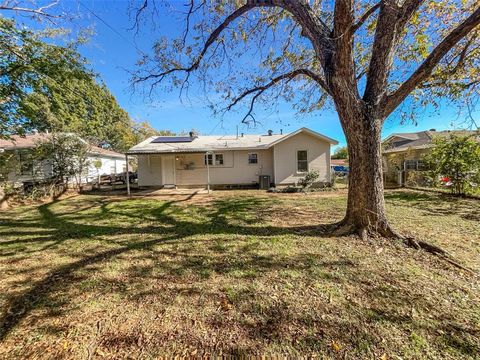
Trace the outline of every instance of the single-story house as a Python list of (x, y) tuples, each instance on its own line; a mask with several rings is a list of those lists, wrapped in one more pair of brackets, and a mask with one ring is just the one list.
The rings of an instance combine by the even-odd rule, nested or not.
[(275, 185), (294, 185), (310, 171), (315, 170), (320, 173), (319, 182), (330, 183), (330, 146), (337, 144), (337, 141), (319, 133), (306, 128), (302, 128), (288, 134), (275, 134), (271, 131), (264, 135), (249, 135), (197, 136), (191, 132), (189, 136), (153, 136), (128, 150), (127, 155), (135, 155), (138, 160), (138, 186), (173, 187), (194, 187), (210, 185), (214, 187), (253, 186), (260, 185), (261, 189)]
[(448, 137), (452, 135), (463, 136), (473, 135), (476, 131), (460, 130), (456, 130), (436, 131), (435, 129), (411, 133), (393, 133), (382, 141), (383, 155), (383, 170), (386, 183), (403, 186), (407, 181), (409, 177), (413, 178), (422, 179), (417, 173), (426, 170), (424, 162), (422, 159), (425, 154), (433, 145), (434, 138), (439, 137)]
[[(34, 164), (29, 154), (40, 142), (47, 141), (53, 135), (49, 133), (36, 133), (23, 136), (14, 135), (9, 139), (0, 139), (0, 152), (14, 152), (16, 156), (16, 161), (15, 165), (8, 175), (7, 180), (18, 186), (34, 181), (41, 181), (51, 176), (51, 164), (47, 161), (38, 166), (38, 164)], [(126, 171), (126, 162), (125, 155), (106, 149), (101, 148), (93, 145), (88, 146), (87, 166), (81, 178), (83, 184), (97, 179), (99, 175), (106, 175), (119, 174)]]
[(331, 166), (342, 166), (347, 167), (349, 166), (348, 161), (348, 159), (331, 159)]

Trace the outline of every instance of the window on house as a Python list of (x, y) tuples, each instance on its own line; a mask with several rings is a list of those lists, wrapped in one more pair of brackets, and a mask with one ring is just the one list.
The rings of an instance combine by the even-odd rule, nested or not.
[(113, 165), (111, 165), (110, 170), (110, 174), (115, 174), (116, 172), (116, 167), (113, 163)]
[(423, 171), (428, 170), (428, 165), (422, 160), (405, 160), (404, 167), (405, 170), (412, 170)]
[(255, 153), (250, 153), (252, 154), (248, 154), (248, 163), (251, 164), (257, 164), (258, 162), (258, 155)]
[(297, 171), (300, 172), (308, 172), (308, 160), (307, 151), (305, 150), (301, 150), (297, 151)]
[(428, 170), (428, 165), (422, 160), (418, 160), (417, 163), (417, 170), (419, 171), (423, 171)]
[(405, 170), (417, 170), (417, 160), (405, 160), (405, 167), (404, 165)]
[(223, 165), (224, 163), (223, 154), (206, 154), (205, 157), (205, 164), (206, 166), (208, 162), (208, 165)]

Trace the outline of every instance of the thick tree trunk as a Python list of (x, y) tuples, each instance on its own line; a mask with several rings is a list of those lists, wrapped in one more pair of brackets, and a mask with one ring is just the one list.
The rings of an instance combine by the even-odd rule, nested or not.
[(376, 233), (386, 236), (396, 235), (389, 226), (386, 215), (384, 197), (381, 147), (381, 136), (382, 120), (370, 115), (361, 106), (352, 110), (339, 112), (347, 140), (350, 172), (349, 177), (348, 202), (346, 215), (341, 224), (340, 232), (355, 232), (364, 237), (369, 233)]

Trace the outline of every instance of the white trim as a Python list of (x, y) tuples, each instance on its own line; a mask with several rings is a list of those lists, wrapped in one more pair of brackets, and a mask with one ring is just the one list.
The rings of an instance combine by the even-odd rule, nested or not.
[(273, 155), (272, 153), (273, 159), (273, 178), (274, 176), (273, 182), (276, 186), (277, 182), (276, 165), (276, 146), (273, 146)]
[[(298, 175), (305, 174), (309, 172), (309, 160), (308, 149), (296, 149), (295, 156), (296, 160), (295, 165), (296, 163), (296, 174)], [(298, 156), (298, 152), (300, 152), (301, 151), (305, 151), (307, 156), (306, 155), (307, 159), (306, 160), (302, 160), (302, 161), (306, 161), (307, 165), (307, 170), (305, 171), (299, 171), (298, 166), (298, 160), (299, 162)]]
[[(224, 167), (225, 165), (225, 159), (224, 152), (219, 152), (207, 151), (204, 155), (204, 165), (206, 168), (207, 164), (207, 156), (211, 155), (212, 157), (212, 164), (209, 164), (210, 166), (215, 167)], [(222, 157), (222, 164), (216, 164), (216, 159), (217, 155), (221, 155)]]
[(325, 141), (326, 141), (334, 145), (338, 145), (338, 141), (335, 140), (319, 133), (304, 127), (301, 128), (293, 132), (288, 134), (281, 138), (269, 144), (267, 148), (269, 148), (294, 136), (301, 133), (306, 133), (313, 136)]

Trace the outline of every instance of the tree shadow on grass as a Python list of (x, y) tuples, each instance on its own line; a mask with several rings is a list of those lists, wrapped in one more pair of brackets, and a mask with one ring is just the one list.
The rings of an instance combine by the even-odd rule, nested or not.
[[(218, 241), (225, 235), (270, 236), (274, 235), (329, 236), (330, 224), (291, 227), (262, 226), (262, 220), (257, 215), (257, 209), (271, 206), (271, 200), (241, 197), (216, 200), (210, 206), (200, 208), (200, 214), (195, 214), (186, 204), (191, 196), (177, 200), (165, 202), (148, 207), (143, 203), (135, 204), (135, 200), (108, 201), (100, 202), (90, 208), (84, 206), (83, 211), (97, 207), (100, 211), (89, 214), (69, 212), (58, 215), (50, 208), (59, 202), (39, 206), (40, 219), (27, 223), (16, 220), (4, 221), (1, 226), (10, 226), (14, 234), (18, 227), (49, 228), (49, 233), (26, 240), (30, 242), (48, 242), (48, 244), (32, 251), (41, 253), (72, 240), (103, 236), (115, 235), (114, 248), (83, 256), (75, 261), (52, 270), (41, 280), (35, 283), (26, 291), (10, 298), (0, 319), (0, 340), (4, 339), (31, 311), (42, 308), (47, 309), (50, 315), (62, 315), (61, 304), (57, 298), (47, 304), (53, 295), (59, 290), (80, 282), (96, 270), (92, 266), (107, 262), (114, 258), (133, 251), (141, 251), (140, 256), (146, 254), (159, 244), (181, 244), (182, 248), (169, 252), (164, 249), (154, 250), (174, 260), (156, 264), (165, 279), (179, 278), (179, 271), (186, 271), (208, 277), (212, 274), (233, 275), (240, 273), (245, 277), (288, 269), (304, 272), (313, 269), (323, 268), (329, 275), (335, 268), (356, 269), (356, 264), (346, 258), (333, 261), (313, 259), (314, 255), (308, 254), (265, 256), (256, 253), (254, 244), (247, 244), (234, 252), (225, 249), (227, 245), (217, 242), (209, 246), (217, 255), (213, 257), (195, 253), (195, 242), (202, 241), (187, 238), (198, 235), (215, 235)], [(251, 337), (267, 341), (274, 341), (282, 336), (281, 329), (289, 323), (288, 310), (279, 301), (266, 310), (262, 319), (252, 324), (248, 331)], [(315, 337), (322, 334), (323, 329), (342, 326), (345, 332), (349, 327), (331, 319), (303, 319), (298, 313), (294, 321), (307, 326), (314, 326), (316, 332), (299, 335), (298, 341), (309, 347), (316, 346)], [(445, 319), (445, 325), (455, 337), (445, 334), (453, 347), (472, 353), (474, 345), (472, 338), (462, 336), (462, 330), (452, 331), (452, 320)], [(399, 323), (414, 323), (411, 317), (396, 314), (385, 306), (369, 309), (383, 321)], [(129, 278), (143, 278), (151, 276), (152, 266), (133, 266), (125, 270)], [(131, 219), (148, 225), (140, 226), (129, 223), (106, 225), (89, 223), (97, 219), (110, 219)], [(416, 300), (401, 292), (389, 294), (397, 301), (407, 304)], [(143, 241), (122, 238), (123, 235), (148, 234), (156, 238)], [(375, 299), (384, 296), (385, 290), (377, 294), (375, 285), (368, 295)], [(334, 276), (330, 276), (325, 280), (332, 283), (346, 281)], [(231, 348), (232, 352), (245, 353), (249, 349)], [(21, 240), (9, 242), (9, 246), (26, 244)], [(140, 297), (149, 296), (148, 290), (134, 295)], [(356, 276), (348, 281), (360, 281), (360, 277)], [(78, 276), (80, 271), (87, 271), (83, 277)], [(120, 285), (117, 291), (126, 291)], [(362, 336), (368, 337), (368, 328)], [(24, 232), (18, 231), (19, 238)], [(188, 290), (194, 294), (194, 288)], [(117, 203), (123, 206), (112, 206)]]
[[(304, 236), (328, 236), (329, 225), (307, 226), (292, 228), (282, 228), (269, 226), (261, 227), (234, 225), (230, 223), (228, 218), (250, 214), (259, 206), (262, 200), (250, 198), (219, 200), (214, 202), (211, 210), (205, 213), (205, 222), (193, 222), (188, 220), (188, 215), (182, 221), (175, 218), (182, 209), (172, 209), (172, 206), (190, 200), (195, 194), (181, 199), (167, 202), (149, 209), (137, 209), (136, 213), (129, 210), (110, 210), (107, 206), (112, 202), (99, 202), (82, 210), (87, 210), (101, 204), (99, 217), (120, 216), (155, 222), (155, 225), (136, 227), (129, 226), (85, 224), (67, 219), (64, 215), (72, 214), (72, 212), (59, 215), (49, 209), (62, 200), (57, 200), (37, 207), (42, 219), (26, 223), (25, 221), (13, 220), (2, 221), (0, 225), (12, 228), (11, 235), (20, 237), (25, 233), (21, 231), (15, 232), (19, 228), (47, 228), (49, 231), (42, 231), (42, 236), (0, 242), (0, 246), (9, 245), (19, 245), (16, 251), (22, 250), (26, 253), (40, 253), (58, 246), (67, 241), (109, 235), (117, 236), (140, 234), (159, 235), (159, 239), (137, 242), (130, 240), (123, 241), (120, 239), (114, 243), (120, 247), (83, 257), (76, 261), (53, 270), (24, 293), (9, 299), (4, 313), (0, 319), (0, 339), (4, 339), (13, 328), (30, 312), (42, 303), (42, 299), (48, 298), (49, 294), (63, 286), (67, 286), (76, 281), (75, 273), (81, 269), (94, 264), (107, 261), (112, 258), (131, 251), (149, 249), (156, 245), (169, 242), (179, 242), (186, 243), (185, 238), (194, 235), (217, 234), (230, 234), (263, 236), (300, 233)], [(262, 265), (258, 257), (251, 260), (261, 267), (279, 266), (275, 262), (265, 259)], [(27, 243), (49, 243), (35, 250), (26, 250), (22, 247)], [(191, 259), (180, 265), (195, 268), (195, 260)], [(83, 219), (84, 215), (74, 216), (74, 219)], [(217, 264), (217, 271), (221, 268), (223, 264)], [(236, 263), (235, 267), (240, 267), (241, 263)], [(95, 217), (99, 214), (93, 214), (89, 217)], [(120, 201), (128, 204), (129, 200)]]
[(439, 216), (444, 216), (455, 215), (470, 221), (480, 221), (480, 200), (476, 199), (468, 199), (455, 196), (450, 194), (432, 193), (423, 193), (415, 191), (404, 191), (398, 192), (393, 191), (385, 193), (385, 199), (388, 201), (395, 201), (396, 205), (403, 203), (407, 206), (412, 206), (418, 209), (422, 212), (428, 215)]

